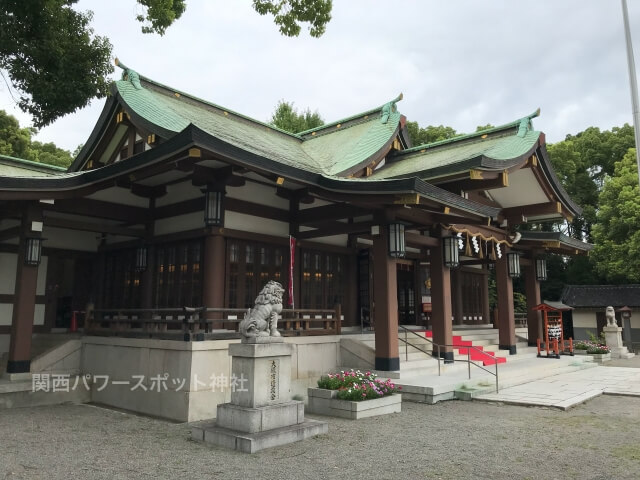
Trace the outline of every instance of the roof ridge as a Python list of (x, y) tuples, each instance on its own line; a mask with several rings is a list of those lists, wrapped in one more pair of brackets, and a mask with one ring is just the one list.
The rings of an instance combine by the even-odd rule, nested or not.
[(375, 113), (380, 112), (382, 117), (382, 110), (387, 106), (396, 105), (394, 104), (403, 99), (403, 95), (401, 92), (396, 98), (377, 107), (361, 113), (357, 114), (341, 119), (327, 123), (323, 125), (297, 133), (301, 136), (305, 136), (310, 134), (314, 132), (318, 132), (327, 128), (334, 127), (339, 124), (350, 122)]
[(255, 119), (201, 98), (167, 85), (163, 84), (143, 75), (139, 74), (138, 72), (127, 67), (120, 61), (116, 57), (116, 65), (123, 69), (123, 75), (121, 81), (128, 81), (137, 89), (145, 88), (141, 85), (141, 81), (152, 85), (173, 93), (175, 97), (179, 98), (183, 96), (199, 103), (215, 108), (243, 119), (250, 122), (269, 128), (273, 130), (301, 140), (300, 134), (295, 134), (279, 128), (275, 126)]
[[(501, 132), (502, 131), (518, 127), (517, 136), (524, 136), (529, 130), (534, 131), (532, 125), (530, 125), (531, 119), (540, 115), (540, 107), (536, 111), (526, 116), (505, 124), (471, 133), (467, 134), (464, 134), (435, 142), (415, 146), (397, 153), (400, 155), (411, 153), (425, 149), (430, 149), (458, 142)], [(525, 128), (527, 121), (531, 128), (527, 127)]]

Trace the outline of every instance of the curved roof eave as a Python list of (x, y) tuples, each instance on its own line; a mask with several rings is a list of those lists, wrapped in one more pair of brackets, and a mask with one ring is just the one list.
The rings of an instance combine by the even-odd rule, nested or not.
[(541, 144), (538, 149), (537, 152), (541, 167), (549, 183), (552, 187), (558, 198), (573, 215), (578, 217), (582, 212), (582, 208), (573, 201), (562, 185), (554, 170), (553, 169), (545, 144)]
[(471, 201), (427, 183), (417, 178), (386, 180), (352, 180), (326, 176), (283, 164), (274, 159), (264, 157), (244, 150), (212, 136), (191, 123), (187, 128), (170, 139), (154, 148), (138, 154), (131, 158), (96, 169), (64, 174), (54, 178), (0, 177), (0, 199), (3, 192), (34, 192), (34, 198), (51, 198), (56, 193), (84, 189), (121, 176), (131, 174), (143, 167), (159, 163), (178, 152), (193, 147), (198, 147), (208, 150), (229, 161), (247, 166), (252, 169), (266, 171), (304, 184), (317, 186), (330, 191), (350, 193), (376, 193), (380, 194), (417, 193), (432, 200), (484, 217), (495, 217), (500, 210)]
[(88, 158), (99, 142), (108, 126), (108, 122), (112, 117), (116, 110), (118, 105), (118, 101), (113, 94), (115, 92), (111, 91), (112, 95), (109, 95), (97, 122), (87, 140), (77, 156), (69, 167), (68, 172), (76, 172), (85, 164)]

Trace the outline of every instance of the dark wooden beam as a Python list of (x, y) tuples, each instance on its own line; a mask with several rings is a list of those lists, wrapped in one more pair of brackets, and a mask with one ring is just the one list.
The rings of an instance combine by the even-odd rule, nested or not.
[(136, 183), (132, 183), (131, 186), (131, 193), (137, 196), (152, 199), (158, 198), (167, 194), (167, 190), (165, 185), (149, 186)]
[(130, 224), (144, 223), (148, 216), (148, 210), (145, 208), (132, 206), (111, 202), (83, 198), (85, 199), (64, 199), (56, 200), (55, 204), (43, 204), (43, 210), (48, 211), (80, 215), (85, 215), (90, 217), (116, 220)]
[(542, 203), (505, 208), (501, 211), (501, 215), (505, 218), (507, 218), (509, 222), (513, 221), (516, 223), (523, 223), (522, 217), (538, 215), (555, 214), (562, 215), (562, 204), (559, 202), (552, 201)]
[(298, 220), (301, 225), (305, 225), (308, 223), (329, 220), (336, 220), (370, 214), (372, 213), (372, 211), (345, 203), (340, 203), (336, 204), (318, 207), (303, 209), (298, 212)]
[(437, 247), (440, 241), (438, 238), (430, 237), (409, 232), (405, 232), (405, 240), (408, 245), (418, 247)]
[(0, 231), (0, 242), (6, 240), (14, 238), (19, 236), (21, 231), (21, 227), (19, 226), (15, 226), (17, 227), (13, 227)]
[(50, 227), (92, 232), (100, 233), (104, 233), (141, 238), (145, 236), (145, 230), (141, 229), (136, 229), (112, 225), (107, 225), (103, 223), (99, 224), (60, 218), (50, 217), (45, 217), (44, 221), (44, 225)]
[(371, 220), (367, 222), (353, 223), (341, 223), (331, 228), (325, 228), (301, 232), (299, 232), (297, 238), (302, 240), (307, 239), (324, 237), (345, 234), (361, 233), (370, 231), (372, 225), (377, 224)]

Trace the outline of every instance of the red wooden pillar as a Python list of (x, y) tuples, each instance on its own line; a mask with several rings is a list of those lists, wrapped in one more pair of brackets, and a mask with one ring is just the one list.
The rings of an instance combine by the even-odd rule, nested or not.
[(542, 339), (542, 311), (533, 311), (533, 308), (541, 303), (540, 284), (536, 277), (535, 262), (534, 260), (531, 265), (524, 266), (523, 269), (525, 276), (525, 283), (527, 306), (528, 340), (528, 346), (536, 346), (538, 338)]
[[(225, 278), (225, 261), (226, 257), (225, 248), (225, 239), (220, 229), (215, 228), (205, 237), (203, 261), (204, 265), (203, 278), (203, 306), (210, 308), (224, 308)], [(207, 314), (206, 318), (222, 319), (221, 314)], [(213, 324), (213, 328), (223, 328), (222, 320)]]
[[(432, 323), (433, 339), (434, 343), (442, 345), (452, 345), (452, 314), (451, 291), (451, 276), (450, 269), (444, 265), (444, 255), (442, 241), (442, 232), (438, 237), (439, 241), (438, 246), (433, 248), (431, 252), (431, 262), (430, 269), (432, 284), (431, 290), (432, 302)], [(446, 363), (453, 362), (454, 356), (453, 350), (451, 346), (441, 347), (441, 357), (444, 358)]]
[(373, 242), (374, 268), (374, 290), (375, 348), (375, 369), (383, 371), (397, 371), (400, 367), (398, 340), (398, 313), (397, 290), (397, 279), (396, 260), (388, 256), (388, 227), (382, 223), (379, 235), (375, 236)]
[(38, 269), (38, 265), (25, 265), (25, 260), (27, 244), (27, 238), (41, 238), (40, 229), (32, 230), (32, 222), (42, 222), (41, 210), (35, 206), (30, 206), (24, 212), (22, 218), (16, 273), (15, 289), (9, 354), (7, 366), (7, 374), (29, 373), (30, 369), (32, 334), (35, 310), (35, 305)]
[(512, 279), (508, 273), (508, 265), (506, 247), (501, 257), (496, 260), (496, 280), (498, 303), (499, 331), (499, 348), (505, 350), (509, 350), (510, 354), (516, 354), (515, 323), (513, 297), (513, 286)]

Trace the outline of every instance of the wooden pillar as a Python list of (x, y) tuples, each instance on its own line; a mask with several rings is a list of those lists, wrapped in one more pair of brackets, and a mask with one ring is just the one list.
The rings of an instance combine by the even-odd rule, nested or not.
[(490, 307), (489, 294), (489, 273), (487, 269), (483, 270), (484, 273), (482, 281), (482, 293), (483, 303), (482, 308), (483, 320), (483, 324), (489, 324), (491, 321)]
[(452, 292), (453, 296), (452, 303), (454, 321), (455, 325), (464, 325), (464, 313), (462, 293), (462, 273), (460, 268), (455, 268), (451, 273), (452, 287)]
[[(225, 238), (221, 233), (221, 229), (213, 228), (205, 238), (203, 261), (204, 266), (203, 277), (203, 306), (210, 308), (224, 308), (225, 279), (225, 261), (226, 257), (225, 246)], [(222, 316), (218, 314), (207, 314), (206, 318), (222, 319)], [(213, 328), (223, 328), (223, 321), (213, 323)]]
[[(152, 220), (145, 225), (145, 241), (147, 245), (147, 264), (146, 269), (140, 274), (141, 286), (141, 308), (145, 309), (149, 309), (153, 308), (153, 284), (155, 268), (155, 247), (152, 243), (154, 235), (154, 221)], [(153, 214), (155, 207), (155, 198), (151, 198), (149, 201), (149, 208), (150, 218), (153, 218)], [(148, 314), (145, 316), (150, 319), (152, 317)]]
[(536, 346), (538, 338), (542, 339), (542, 312), (533, 310), (533, 308), (541, 303), (540, 284), (536, 277), (535, 265), (535, 261), (530, 265), (523, 266), (523, 270), (525, 275), (525, 283), (527, 307), (528, 341), (528, 346)]
[(358, 313), (358, 255), (356, 247), (357, 245), (357, 236), (350, 234), (348, 242), (348, 247), (353, 249), (354, 253), (350, 253), (347, 259), (346, 271), (347, 281), (346, 290), (344, 298), (344, 305), (342, 305), (342, 312), (345, 318), (345, 325), (354, 326), (359, 325), (360, 321)]
[(508, 273), (508, 268), (507, 253), (506, 248), (501, 257), (496, 260), (496, 280), (498, 303), (499, 331), (499, 348), (505, 350), (509, 350), (510, 354), (516, 354), (515, 327), (515, 323), (513, 297), (513, 287), (512, 280)]
[(397, 371), (400, 367), (398, 341), (398, 313), (397, 290), (397, 279), (396, 260), (388, 256), (388, 228), (386, 224), (380, 224), (380, 234), (374, 237), (373, 244), (374, 266), (374, 296), (375, 342), (375, 369), (383, 371)]
[[(433, 248), (431, 252), (431, 260), (430, 271), (432, 282), (431, 292), (432, 300), (432, 320), (433, 342), (442, 345), (452, 345), (452, 315), (451, 292), (451, 276), (450, 269), (444, 265), (444, 255), (441, 237), (449, 233), (441, 231), (437, 236), (439, 240), (438, 246)], [(452, 363), (454, 358), (453, 350), (451, 346), (441, 347), (441, 357), (445, 359), (445, 363)]]
[(30, 368), (32, 336), (34, 317), (38, 269), (38, 265), (25, 265), (26, 241), (27, 237), (37, 238), (41, 237), (40, 229), (32, 230), (32, 222), (42, 222), (41, 209), (37, 206), (29, 206), (22, 215), (21, 229), (17, 262), (14, 300), (9, 354), (7, 366), (7, 373), (11, 374), (30, 373)]

